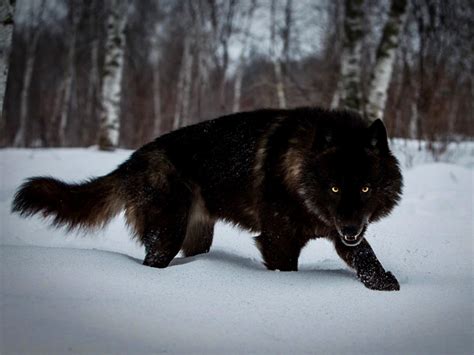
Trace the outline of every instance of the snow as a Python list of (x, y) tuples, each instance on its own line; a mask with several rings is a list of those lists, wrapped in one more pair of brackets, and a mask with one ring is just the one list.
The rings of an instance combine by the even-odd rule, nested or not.
[(473, 354), (473, 165), (472, 143), (463, 145), (460, 153), (446, 155), (443, 162), (433, 162), (416, 151), (418, 144), (393, 142), (404, 165), (405, 189), (402, 203), (391, 216), (369, 228), (367, 237), (384, 266), (398, 277), (401, 284), (401, 292), (377, 292), (366, 289), (337, 256), (331, 245), (324, 241), (314, 241), (302, 251), (299, 273), (270, 272), (264, 269), (250, 235), (223, 224), (217, 225), (214, 244), (209, 254), (188, 258), (177, 257), (168, 268), (159, 270), (142, 266), (143, 248), (131, 240), (121, 217), (115, 219), (106, 229), (91, 235), (65, 235), (64, 231), (50, 228), (38, 218), (23, 220), (9, 212), (14, 191), (24, 178), (34, 175), (52, 175), (71, 181), (106, 173), (125, 159), (132, 152), (123, 150), (111, 154), (93, 149), (0, 149), (0, 216), (1, 220), (0, 263), (1, 271), (0, 354), (33, 353), (57, 354), (72, 353), (131, 353), (135, 354), (158, 353), (318, 353)]

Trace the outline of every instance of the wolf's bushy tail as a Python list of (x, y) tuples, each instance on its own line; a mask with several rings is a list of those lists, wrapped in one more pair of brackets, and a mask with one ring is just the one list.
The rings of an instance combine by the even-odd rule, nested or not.
[(78, 229), (89, 230), (101, 228), (106, 225), (108, 221), (122, 210), (125, 204), (122, 197), (119, 177), (114, 172), (106, 176), (95, 178), (79, 184), (71, 184), (49, 177), (34, 177), (27, 180), (17, 191), (12, 206), (12, 212), (16, 212), (23, 216), (29, 216), (40, 213), (45, 218), (51, 218), (51, 224), (58, 227), (63, 226), (70, 230)]

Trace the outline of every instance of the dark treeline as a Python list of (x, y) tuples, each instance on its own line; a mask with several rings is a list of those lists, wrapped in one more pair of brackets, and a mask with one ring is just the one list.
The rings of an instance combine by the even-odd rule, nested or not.
[[(1, 133), (1, 145), (6, 146), (49, 147), (54, 146), (87, 146), (97, 144), (105, 116), (112, 115), (117, 104), (118, 146), (134, 148), (174, 128), (237, 111), (268, 107), (289, 107), (315, 105), (327, 108), (340, 106), (341, 72), (347, 28), (348, 9), (353, 1), (361, 4), (360, 94), (363, 101), (367, 99), (383, 29), (392, 1), (228, 0), (139, 1), (61, 0), (17, 0), (10, 63), (3, 110), (4, 129)], [(474, 137), (473, 113), (474, 5), (473, 1), (409, 0), (403, 18), (384, 110), (384, 120), (392, 136), (431, 140), (456, 140)], [(122, 21), (124, 38), (123, 47), (119, 34), (110, 38), (112, 11)], [(107, 57), (106, 48), (114, 45), (117, 57)], [(110, 103), (104, 103), (108, 89), (113, 91)], [(114, 77), (113, 65), (122, 73)]]

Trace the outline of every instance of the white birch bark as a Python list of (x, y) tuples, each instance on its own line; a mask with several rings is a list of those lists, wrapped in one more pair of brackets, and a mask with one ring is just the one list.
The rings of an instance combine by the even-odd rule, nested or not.
[(157, 137), (160, 133), (161, 115), (161, 97), (160, 93), (161, 89), (160, 64), (161, 55), (160, 46), (158, 40), (160, 29), (159, 24), (155, 22), (153, 33), (150, 42), (151, 46), (150, 55), (150, 61), (153, 67), (152, 79), (153, 97), (153, 110), (154, 114), (153, 119), (153, 127), (152, 131), (153, 137)]
[(361, 100), (362, 96), (361, 89), (361, 62), (362, 48), (363, 28), (362, 24), (363, 20), (363, 0), (346, 0), (344, 27), (344, 40), (341, 63), (341, 81), (339, 98), (341, 108), (352, 110), (359, 112), (363, 110)]
[(392, 0), (389, 17), (384, 27), (382, 36), (377, 50), (376, 61), (371, 77), (365, 110), (366, 115), (371, 122), (378, 118), (382, 119), (385, 107), (387, 97), (387, 93), (391, 78), (400, 36), (406, 16), (407, 0)]
[(120, 128), (120, 109), (122, 85), (122, 79), (124, 63), (125, 43), (125, 30), (127, 19), (127, 9), (126, 2), (122, 0), (112, 0), (107, 21), (107, 29), (105, 49), (105, 59), (102, 80), (100, 111), (99, 148), (103, 150), (113, 150), (118, 145)]
[(276, 79), (276, 89), (278, 101), (278, 104), (279, 108), (286, 108), (287, 106), (286, 102), (285, 91), (283, 81), (281, 62), (280, 60), (275, 60), (273, 64), (275, 77)]
[(409, 138), (413, 139), (417, 139), (418, 137), (418, 119), (419, 121), (418, 109), (416, 101), (412, 101), (411, 105), (409, 127)]
[(242, 87), (242, 83), (245, 65), (246, 63), (246, 59), (242, 58), (240, 61), (236, 70), (234, 82), (233, 95), (233, 101), (232, 112), (239, 112), (240, 110), (241, 95)]
[(243, 77), (244, 71), (247, 61), (248, 52), (250, 43), (250, 28), (252, 21), (254, 12), (256, 8), (256, 2), (257, 1), (253, 0), (249, 8), (244, 17), (242, 29), (241, 51), (239, 57), (235, 75), (233, 93), (233, 104), (232, 109), (234, 113), (240, 111), (240, 107), (242, 84)]
[(68, 122), (68, 117), (71, 103), (73, 82), (75, 74), (75, 65), (76, 43), (79, 22), (81, 14), (81, 6), (79, 1), (72, 1), (70, 5), (71, 7), (71, 31), (69, 39), (69, 45), (67, 59), (67, 67), (64, 82), (64, 91), (61, 109), (58, 132), (58, 140), (60, 146), (64, 146), (66, 142), (66, 129)]
[(15, 1), (9, 0), (0, 0), (0, 128), (3, 132), (4, 125), (3, 108), (3, 104), (6, 87), (9, 66), (9, 62), (13, 29), (14, 25), (14, 19)]
[(338, 83), (335, 93), (334, 91), (334, 93), (330, 104), (330, 108), (332, 109), (336, 109), (339, 107), (340, 101), (340, 88)]
[(276, 49), (276, 1), (272, 0), (271, 5), (271, 11), (270, 28), (271, 32), (270, 55), (272, 61), (275, 78), (276, 83), (275, 84), (278, 103), (279, 108), (286, 108), (287, 105), (286, 102), (285, 90), (283, 80), (281, 60), (281, 56)]

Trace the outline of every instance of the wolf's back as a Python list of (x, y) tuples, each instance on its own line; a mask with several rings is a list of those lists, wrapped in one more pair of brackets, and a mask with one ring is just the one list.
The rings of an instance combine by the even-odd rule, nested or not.
[(12, 212), (16, 212), (23, 216), (29, 216), (40, 213), (45, 218), (51, 218), (52, 226), (65, 226), (68, 230), (79, 229), (94, 229), (103, 227), (108, 221), (123, 209), (124, 203), (122, 198), (119, 174), (117, 170), (107, 175), (92, 179), (79, 184), (69, 184), (57, 179), (49, 177), (34, 177), (27, 180), (17, 191), (12, 206)]

